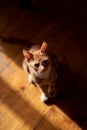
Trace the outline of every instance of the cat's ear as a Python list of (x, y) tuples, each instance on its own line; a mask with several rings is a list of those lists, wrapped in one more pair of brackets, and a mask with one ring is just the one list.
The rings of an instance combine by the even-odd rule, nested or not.
[(28, 52), (30, 51), (24, 50), (23, 49), (23, 54), (26, 59), (29, 60), (33, 58), (33, 55), (30, 53)]
[(41, 46), (41, 52), (46, 53), (48, 52), (48, 45), (44, 40)]

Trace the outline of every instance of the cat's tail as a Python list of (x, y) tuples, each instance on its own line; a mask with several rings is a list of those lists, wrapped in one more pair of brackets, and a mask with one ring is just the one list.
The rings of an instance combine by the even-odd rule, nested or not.
[(24, 47), (29, 47), (35, 44), (33, 43), (28, 40), (23, 39), (19, 38), (11, 37), (1, 36), (0, 34), (0, 40), (6, 43), (10, 43), (15, 44), (16, 43), (22, 45)]

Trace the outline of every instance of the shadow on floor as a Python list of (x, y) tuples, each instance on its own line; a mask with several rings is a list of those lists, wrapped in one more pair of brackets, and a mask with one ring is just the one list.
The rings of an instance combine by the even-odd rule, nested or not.
[(74, 74), (71, 69), (70, 69), (68, 65), (62, 64), (59, 66), (58, 77), (56, 88), (58, 92), (57, 97), (53, 99), (51, 99), (46, 103), (49, 105), (55, 104), (57, 106), (63, 111), (72, 119), (77, 122), (81, 127), (83, 124), (87, 119), (87, 81), (84, 77)]

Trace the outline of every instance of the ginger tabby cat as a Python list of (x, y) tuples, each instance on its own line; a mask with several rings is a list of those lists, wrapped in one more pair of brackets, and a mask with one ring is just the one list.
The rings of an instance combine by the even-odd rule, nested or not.
[(50, 98), (55, 97), (57, 92), (56, 91), (55, 87), (57, 78), (57, 67), (58, 65), (56, 56), (50, 51), (47, 43), (45, 42), (43, 42), (41, 46), (37, 45), (32, 46), (29, 50), (23, 50), (24, 59), (23, 64), (23, 68), (28, 74), (28, 78), (30, 83), (34, 83), (41, 91), (42, 93), (41, 97), (41, 101), (44, 102), (48, 100)]

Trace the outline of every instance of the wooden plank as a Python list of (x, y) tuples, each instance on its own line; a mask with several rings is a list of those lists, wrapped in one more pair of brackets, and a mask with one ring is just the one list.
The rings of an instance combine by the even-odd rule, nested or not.
[[(12, 94), (12, 92), (9, 92), (9, 98), (8, 95), (6, 96), (7, 100), (4, 99), (4, 100), (1, 99), (3, 104), (4, 103), (7, 107), (5, 108), (9, 108), (6, 110), (8, 110), (6, 114), (2, 117), (0, 121), (1, 123), (1, 125), (0, 125), (2, 129), (13, 129), (15, 127), (17, 129), (21, 129), (23, 126), (24, 130), (26, 126), (27, 128), (27, 130), (33, 128), (41, 118), (46, 111), (47, 111), (49, 107), (48, 107), (44, 104), (41, 103), (39, 99), (40, 99), (40, 94), (37, 94), (39, 90), (37, 90), (37, 88), (33, 86), (31, 87), (30, 87), (23, 93), (25, 94), (20, 95), (18, 100), (18, 98), (16, 98), (17, 92), (14, 92), (14, 89)], [(12, 106), (11, 102), (14, 102)]]
[(81, 130), (81, 129), (76, 123), (69, 119), (69, 117), (68, 117), (59, 109), (55, 106), (52, 106), (48, 112), (46, 114), (40, 121), (37, 125), (34, 130), (46, 130), (44, 129), (51, 130)]
[[(8, 64), (8, 66), (6, 66), (6, 67), (0, 74), (0, 99), (1, 101), (7, 103), (5, 104), (9, 105), (9, 107), (13, 105), (20, 96), (22, 94), (23, 90), (25, 90), (29, 84), (27, 78), (26, 74), (25, 74), (21, 68), (17, 66), (19, 65), (15, 64), (15, 60), (21, 59), (20, 58), (20, 54), (13, 62), (11, 59), (9, 64), (8, 61), (8, 56), (6, 60)], [(3, 109), (3, 108), (3, 104), (0, 108), (1, 108), (0, 111), (1, 116), (8, 111), (7, 109)], [(2, 109), (3, 110), (3, 114), (2, 111)], [(8, 77), (9, 75), (9, 79)]]
[[(28, 86), (29, 83), (28, 82), (27, 76), (21, 67), (20, 67), (14, 62), (18, 62), (18, 60), (21, 65), (22, 63), (22, 58), (21, 60), (22, 56), (22, 53), (18, 53), (20, 54), (18, 55), (13, 59), (15, 60), (11, 60), (7, 67), (3, 70), (4, 71), (0, 73), (1, 86), (2, 85), (3, 86), (1, 90), (2, 90), (2, 92), (4, 87), (6, 90), (6, 85), (9, 86), (10, 86), (10, 88), (16, 91), (20, 89), (25, 86)], [(9, 79), (8, 77), (9, 75)], [(8, 60), (8, 57), (7, 58)]]
[(21, 46), (17, 44), (12, 44), (11, 46), (11, 43), (5, 43), (0, 40), (0, 73), (2, 71), (11, 63), (12, 59), (14, 59), (18, 54), (21, 50), (22, 47)]
[(3, 91), (4, 89), (3, 93), (1, 89), (0, 94), (0, 119), (3, 119), (5, 115), (6, 115), (9, 110), (9, 108), (11, 108), (15, 102), (19, 99), (23, 91), (19, 90), (21, 91), (11, 89), (11, 87), (9, 85), (5, 84), (5, 87), (3, 86), (0, 87), (1, 88), (4, 87), (4, 88)]

